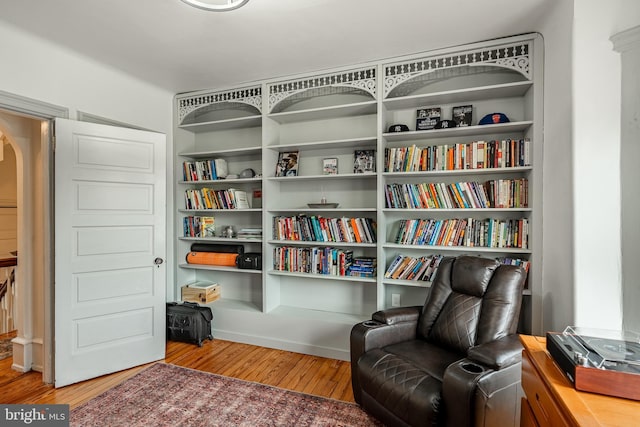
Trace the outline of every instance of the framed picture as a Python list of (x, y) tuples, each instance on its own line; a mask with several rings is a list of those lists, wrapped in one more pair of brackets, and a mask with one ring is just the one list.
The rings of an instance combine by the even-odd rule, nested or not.
[(422, 108), (417, 110), (416, 119), (416, 130), (428, 130), (433, 129), (438, 122), (441, 118), (441, 107), (432, 107), (430, 108)]
[(464, 127), (471, 126), (472, 122), (472, 105), (466, 105), (464, 106), (459, 106), (453, 107), (452, 114), (453, 119), (456, 123), (457, 127)]
[(366, 173), (375, 172), (375, 150), (355, 150), (354, 155), (354, 173)]
[(298, 176), (298, 159), (299, 161), (298, 151), (294, 151), (290, 152), (282, 152), (279, 154), (275, 175), (277, 177), (294, 176)]
[(323, 168), (323, 174), (326, 175), (331, 175), (338, 174), (338, 159), (336, 158), (324, 158), (322, 164)]

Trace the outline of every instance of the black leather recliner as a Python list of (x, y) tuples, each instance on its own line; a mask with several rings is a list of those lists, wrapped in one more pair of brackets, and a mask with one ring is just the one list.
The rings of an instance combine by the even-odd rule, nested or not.
[(374, 313), (371, 320), (353, 326), (350, 340), (352, 383), (355, 400), (368, 412), (389, 426), (502, 426), (519, 425), (521, 390), (521, 346), (516, 333), (526, 273), (521, 267), (502, 265), (495, 260), (471, 256), (442, 259), (424, 306), (393, 308)]

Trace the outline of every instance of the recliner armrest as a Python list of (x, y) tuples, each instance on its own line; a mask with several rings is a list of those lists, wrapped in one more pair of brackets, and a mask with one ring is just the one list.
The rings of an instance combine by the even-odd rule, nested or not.
[(373, 314), (372, 320), (362, 322), (357, 324), (352, 328), (350, 336), (350, 352), (352, 368), (352, 382), (354, 397), (357, 403), (361, 403), (361, 393), (358, 376), (357, 363), (361, 356), (366, 352), (375, 348), (381, 348), (392, 344), (415, 339), (417, 335), (417, 324), (421, 309), (420, 305), (415, 307), (402, 307), (379, 311)]
[(421, 306), (414, 306), (410, 307), (399, 307), (383, 310), (376, 312), (372, 315), (372, 320), (389, 325), (391, 325), (402, 322), (417, 322), (420, 314)]
[(352, 362), (356, 362), (363, 353), (374, 348), (381, 348), (393, 344), (409, 340), (416, 339), (416, 334), (417, 324), (421, 307), (418, 306), (414, 307), (402, 307), (379, 311), (373, 314), (372, 320), (359, 323), (352, 328), (350, 340), (351, 348)]
[(495, 370), (499, 370), (512, 365), (521, 361), (522, 353), (523, 348), (517, 335), (513, 334), (481, 345), (471, 347), (467, 354), (468, 358), (488, 367)]

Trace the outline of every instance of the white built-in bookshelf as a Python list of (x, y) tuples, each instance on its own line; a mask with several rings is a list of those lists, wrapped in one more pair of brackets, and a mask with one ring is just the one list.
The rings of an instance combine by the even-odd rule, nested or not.
[[(440, 257), (470, 254), (526, 263), (529, 269), (521, 327), (525, 332), (540, 333), (542, 143), (542, 40), (536, 35), (522, 35), (344, 68), (259, 82), (237, 88), (201, 91), (177, 95), (175, 139), (176, 211), (177, 296), (181, 286), (196, 279), (220, 283), (222, 298), (210, 304), (214, 312), (214, 335), (223, 338), (348, 360), (350, 327), (400, 299), (400, 305), (422, 305), (430, 289), (429, 275)], [(191, 265), (184, 260), (194, 242), (243, 244), (246, 252), (262, 252), (262, 270), (243, 270), (228, 266)], [(236, 230), (262, 228), (261, 238), (193, 237), (182, 230), (185, 216), (214, 216), (216, 231), (233, 224)], [(442, 119), (450, 119), (454, 106), (473, 105), (471, 126), (416, 131), (417, 109), (440, 107)], [(183, 174), (185, 164), (223, 158), (231, 175), (251, 167), (258, 176), (247, 178), (193, 180)], [(238, 190), (249, 195), (248, 209), (195, 209), (184, 201), (188, 192), (223, 195)], [(354, 152), (375, 152), (375, 169), (354, 174)], [(296, 176), (276, 176), (276, 163), (295, 152), (298, 167)], [(507, 115), (510, 122), (481, 125), (476, 124), (485, 115), (499, 112)], [(337, 174), (324, 174), (323, 160), (337, 161)], [(409, 132), (390, 132), (390, 125), (407, 124)], [(353, 258), (358, 260), (350, 275), (345, 267)], [(390, 271), (403, 260), (408, 271)], [(258, 190), (262, 196), (258, 205), (251, 197)], [(369, 275), (371, 260), (375, 260), (376, 272)]]

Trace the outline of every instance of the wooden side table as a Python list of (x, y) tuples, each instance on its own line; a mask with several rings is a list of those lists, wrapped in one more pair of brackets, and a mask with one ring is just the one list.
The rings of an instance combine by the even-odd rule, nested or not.
[(524, 348), (523, 352), (522, 385), (525, 395), (522, 402), (521, 417), (521, 426), (550, 426), (554, 427), (563, 426), (640, 426), (640, 402), (592, 393), (577, 391), (556, 364), (546, 350), (546, 338), (533, 336), (520, 335)]

